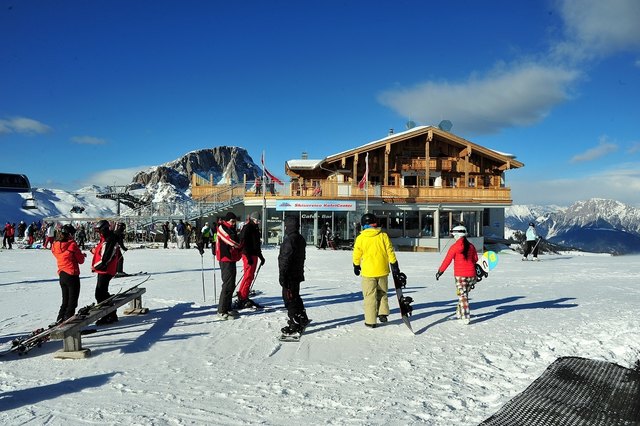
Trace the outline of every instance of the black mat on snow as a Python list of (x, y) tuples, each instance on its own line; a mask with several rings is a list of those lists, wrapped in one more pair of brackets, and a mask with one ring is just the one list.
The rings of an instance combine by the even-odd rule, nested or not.
[(640, 425), (640, 371), (627, 368), (608, 362), (575, 357), (562, 357), (553, 362), (544, 373), (523, 391), (508, 402), (496, 413), (480, 424), (484, 426), (547, 425), (584, 426)]

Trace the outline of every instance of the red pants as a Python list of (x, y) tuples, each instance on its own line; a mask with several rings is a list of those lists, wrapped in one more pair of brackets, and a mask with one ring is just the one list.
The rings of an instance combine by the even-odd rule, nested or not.
[(254, 278), (257, 267), (258, 261), (258, 256), (251, 256), (252, 262), (251, 264), (248, 263), (246, 254), (242, 256), (244, 274), (239, 285), (238, 296), (238, 300), (246, 300), (249, 296), (250, 288)]

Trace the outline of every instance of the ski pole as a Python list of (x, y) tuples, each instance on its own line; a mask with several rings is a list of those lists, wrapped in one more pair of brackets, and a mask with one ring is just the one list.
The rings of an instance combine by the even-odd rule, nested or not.
[(249, 294), (251, 294), (252, 289), (255, 283), (258, 276), (260, 270), (262, 266), (262, 262), (258, 267), (256, 271), (253, 279), (249, 290)]
[(217, 298), (216, 279), (216, 275), (215, 270), (216, 266), (216, 258), (214, 254), (213, 259), (213, 280), (214, 298), (214, 303), (218, 304), (217, 303)]
[(203, 256), (201, 253), (201, 260), (202, 284), (203, 298), (203, 302), (206, 302), (205, 289), (205, 285), (204, 266)]

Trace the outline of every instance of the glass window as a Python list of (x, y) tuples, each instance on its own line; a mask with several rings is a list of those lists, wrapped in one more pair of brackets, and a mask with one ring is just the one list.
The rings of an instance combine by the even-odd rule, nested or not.
[(422, 227), (421, 236), (428, 237), (433, 237), (435, 228), (434, 227), (434, 214), (433, 210), (428, 212), (421, 212), (421, 225)]
[(404, 211), (405, 221), (405, 236), (410, 237), (419, 237), (421, 233), (419, 219), (419, 211)]

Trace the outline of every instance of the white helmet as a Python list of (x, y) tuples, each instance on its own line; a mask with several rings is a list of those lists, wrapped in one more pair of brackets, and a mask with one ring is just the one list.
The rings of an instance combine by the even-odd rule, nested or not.
[(451, 231), (451, 233), (456, 240), (457, 240), (462, 237), (467, 236), (467, 230), (465, 226), (461, 225), (456, 225), (458, 226), (453, 227)]

